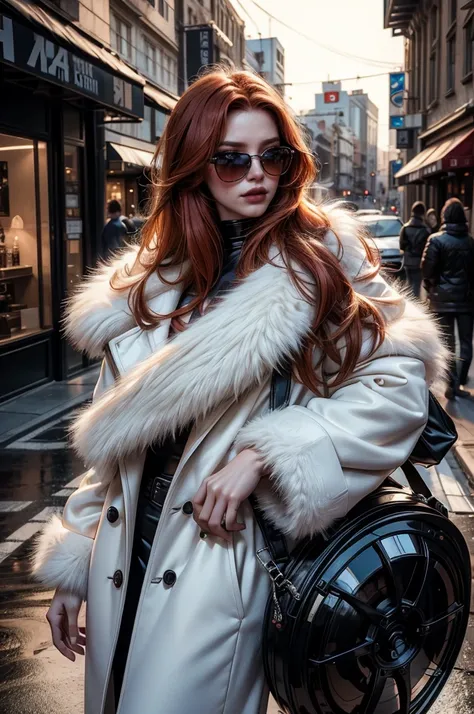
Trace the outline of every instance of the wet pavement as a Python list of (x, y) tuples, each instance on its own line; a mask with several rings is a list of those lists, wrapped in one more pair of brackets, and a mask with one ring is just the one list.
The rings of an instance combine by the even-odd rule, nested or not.
[[(55, 448), (65, 439), (66, 421), (44, 436), (39, 444), (52, 447), (33, 450), (4, 450), (0, 452), (0, 713), (8, 714), (81, 714), (83, 704), (83, 661), (71, 664), (51, 646), (49, 626), (44, 617), (53, 593), (43, 591), (30, 578), (29, 558), (32, 538), (54, 511), (60, 512), (68, 496), (74, 489), (84, 469), (81, 463), (68, 450)], [(42, 441), (54, 438), (54, 442)]]
[[(83, 471), (82, 465), (65, 446), (67, 419), (30, 436), (21, 449), (0, 450), (0, 714), (83, 714), (83, 658), (71, 664), (52, 647), (45, 615), (52, 593), (43, 591), (31, 580), (29, 562), (32, 538), (54, 511), (60, 512), (67, 498), (77, 486)], [(474, 594), (471, 604), (471, 619), (466, 639), (455, 670), (438, 700), (430, 711), (434, 714), (471, 714), (474, 710)], [(451, 518), (464, 534), (471, 552), (471, 558), (474, 565), (474, 513), (452, 513)], [(276, 714), (279, 708), (271, 700), (267, 714)]]

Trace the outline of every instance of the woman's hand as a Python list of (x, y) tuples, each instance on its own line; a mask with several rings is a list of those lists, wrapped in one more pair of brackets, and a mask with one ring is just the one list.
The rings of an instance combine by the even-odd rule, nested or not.
[(82, 599), (78, 596), (57, 589), (46, 616), (51, 628), (53, 643), (56, 648), (67, 658), (74, 662), (76, 658), (74, 653), (84, 655), (85, 637), (85, 632), (83, 628), (78, 629), (78, 616), (82, 603)]
[[(202, 530), (232, 542), (232, 535), (227, 531), (239, 531), (245, 529), (245, 525), (237, 522), (237, 512), (240, 505), (255, 489), (263, 475), (263, 464), (257, 452), (251, 449), (246, 449), (241, 452), (222, 469), (204, 480), (193, 500), (193, 517)], [(225, 516), (225, 530), (221, 523)]]

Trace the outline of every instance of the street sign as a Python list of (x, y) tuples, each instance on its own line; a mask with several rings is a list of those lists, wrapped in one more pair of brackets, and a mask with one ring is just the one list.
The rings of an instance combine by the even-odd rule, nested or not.
[(398, 116), (391, 116), (390, 119), (390, 129), (399, 129), (404, 128), (405, 124), (405, 117), (402, 115)]
[(338, 91), (328, 91), (324, 92), (324, 103), (338, 103), (339, 101), (339, 96), (340, 96)]
[(405, 88), (405, 72), (398, 72), (396, 73), (390, 73), (390, 104), (394, 106), (399, 110), (403, 105), (403, 96)]
[(200, 69), (216, 62), (215, 53), (214, 31), (212, 25), (198, 25), (196, 26), (187, 26), (184, 28), (185, 34), (185, 61), (186, 77), (188, 85), (197, 79), (198, 75)]
[(397, 129), (397, 140), (396, 149), (406, 149), (413, 148), (414, 142), (414, 130), (410, 129)]
[(390, 161), (390, 167), (389, 182), (390, 188), (395, 188), (395, 181), (394, 176), (402, 169), (403, 165), (403, 160), (397, 159)]

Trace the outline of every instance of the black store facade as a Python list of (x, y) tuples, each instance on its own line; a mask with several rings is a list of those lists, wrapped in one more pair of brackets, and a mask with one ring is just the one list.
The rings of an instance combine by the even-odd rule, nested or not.
[(0, 0), (0, 182), (0, 403), (46, 382), (65, 379), (89, 367), (85, 357), (71, 348), (61, 336), (62, 305), (88, 267), (96, 264), (104, 218), (106, 159), (104, 129), (111, 121), (140, 121), (143, 117), (143, 79), (123, 62), (61, 19), (30, 3)]
[(459, 198), (467, 210), (472, 229), (472, 221), (474, 170), (474, 115), (471, 106), (464, 106), (419, 135), (423, 147), (421, 151), (411, 158), (395, 177), (399, 186), (405, 186), (408, 209), (414, 200), (423, 200), (427, 207), (434, 207), (438, 215), (447, 199), (454, 197)]

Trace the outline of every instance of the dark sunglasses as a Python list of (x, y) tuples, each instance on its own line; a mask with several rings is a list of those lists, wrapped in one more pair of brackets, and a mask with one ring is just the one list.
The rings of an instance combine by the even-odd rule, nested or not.
[(217, 175), (223, 182), (235, 182), (244, 178), (248, 173), (251, 167), (253, 158), (258, 158), (265, 173), (271, 176), (281, 176), (287, 172), (291, 164), (294, 154), (296, 153), (294, 149), (282, 146), (269, 148), (259, 155), (252, 155), (245, 153), (234, 151), (224, 151), (216, 153), (209, 162), (214, 165)]

